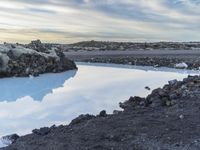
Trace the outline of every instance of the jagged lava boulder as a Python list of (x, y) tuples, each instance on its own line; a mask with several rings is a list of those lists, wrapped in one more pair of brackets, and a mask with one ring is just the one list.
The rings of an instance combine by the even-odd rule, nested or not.
[(27, 76), (31, 75), (36, 76), (43, 73), (53, 72), (55, 73), (74, 69), (78, 69), (77, 68), (74, 62), (66, 58), (64, 54), (57, 48), (56, 47), (52, 47), (48, 49), (41, 49), (41, 51), (32, 49), (31, 48), (27, 48), (21, 45), (17, 44), (10, 44), (4, 43), (6, 44), (0, 45), (0, 77), (21, 76)]

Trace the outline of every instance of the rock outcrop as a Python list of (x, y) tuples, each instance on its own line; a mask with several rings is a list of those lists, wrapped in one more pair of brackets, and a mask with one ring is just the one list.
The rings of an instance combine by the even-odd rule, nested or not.
[(53, 72), (55, 73), (73, 69), (77, 69), (77, 68), (74, 62), (66, 58), (65, 56), (58, 48), (54, 47), (46, 47), (39, 41), (35, 42), (32, 42), (29, 46), (25, 47), (21, 45), (17, 44), (9, 44), (5, 43), (4, 45), (0, 45), (0, 77), (22, 76), (27, 76), (31, 75), (36, 76), (42, 73)]

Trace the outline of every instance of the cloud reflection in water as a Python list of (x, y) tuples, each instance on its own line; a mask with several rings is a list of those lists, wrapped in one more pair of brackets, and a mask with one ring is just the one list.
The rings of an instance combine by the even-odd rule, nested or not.
[(77, 71), (72, 71), (56, 74), (47, 74), (34, 78), (10, 78), (0, 79), (0, 91), (1, 89), (0, 98), (0, 136), (17, 132), (21, 134), (29, 133), (32, 129), (44, 126), (49, 126), (53, 124), (65, 124), (80, 114), (84, 113), (89, 113), (96, 114), (103, 109), (105, 109), (110, 113), (115, 109), (119, 109), (118, 103), (127, 99), (132, 95), (145, 96), (151, 92), (144, 89), (145, 86), (149, 86), (153, 89), (164, 85), (168, 80), (175, 79), (181, 79), (185, 77), (189, 74), (196, 74), (200, 72), (188, 72), (172, 69), (161, 68), (156, 70), (151, 67), (135, 67), (116, 65), (78, 64), (79, 70)]
[(51, 93), (53, 88), (54, 89), (60, 87), (62, 87), (65, 81), (75, 76), (76, 72), (76, 70), (72, 70), (74, 71), (69, 71), (64, 73), (46, 74), (40, 75), (39, 77), (21, 78), (8, 78), (0, 79), (0, 90), (1, 92), (0, 97), (0, 101), (16, 101), (16, 99), (21, 98), (25, 96), (29, 96), (33, 98), (35, 100), (41, 101), (43, 98), (47, 93)]

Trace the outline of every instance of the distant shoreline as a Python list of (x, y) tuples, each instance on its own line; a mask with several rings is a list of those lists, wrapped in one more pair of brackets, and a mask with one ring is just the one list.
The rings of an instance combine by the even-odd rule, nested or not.
[[(84, 62), (104, 63), (125, 64), (133, 65), (148, 66), (162, 67), (177, 68), (176, 65), (177, 64), (183, 63), (187, 64), (187, 69), (192, 69), (199, 70), (200, 64), (200, 50), (143, 50), (133, 51), (127, 50), (125, 51), (82, 51), (74, 52), (76, 51), (65, 52), (66, 57), (75, 61)], [(184, 68), (184, 66), (179, 68)]]

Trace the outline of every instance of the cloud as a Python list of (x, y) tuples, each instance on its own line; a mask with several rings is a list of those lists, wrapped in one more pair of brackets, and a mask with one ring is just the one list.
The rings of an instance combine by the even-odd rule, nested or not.
[[(173, 40), (178, 41), (196, 41), (200, 39), (200, 35), (195, 34), (200, 32), (200, 10), (198, 9), (200, 5), (199, 1), (195, 0), (122, 0), (73, 0), (34, 0), (36, 1), (28, 0), (2, 0), (0, 3), (0, 28), (5, 29), (0, 36), (1, 41), (9, 40), (13, 42), (28, 42), (34, 38), (39, 38), (45, 41), (66, 43), (78, 41), (83, 39), (88, 40), (94, 39), (101, 40), (117, 40), (138, 41), (139, 38), (142, 41), (156, 41), (165, 40), (169, 41)], [(13, 34), (9, 31), (14, 31)], [(34, 31), (34, 37), (32, 32), (32, 31)]]

